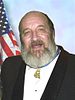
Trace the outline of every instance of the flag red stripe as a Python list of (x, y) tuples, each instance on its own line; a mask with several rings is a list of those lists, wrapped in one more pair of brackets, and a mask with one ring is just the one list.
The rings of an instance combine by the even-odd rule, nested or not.
[(7, 56), (13, 56), (14, 54), (13, 53), (5, 41), (3, 37), (1, 37), (1, 41), (3, 41), (1, 43), (2, 47), (4, 50)]
[[(9, 33), (9, 36), (14, 46), (17, 46), (18, 47), (17, 41), (13, 39), (13, 37), (15, 38), (14, 35), (12, 31)], [(20, 55), (21, 54), (20, 50), (17, 50), (17, 49), (15, 51), (16, 52), (16, 55)], [(16, 48), (16, 47), (15, 47)]]
[(16, 55), (20, 55), (22, 53), (20, 51), (16, 50)]
[(10, 38), (13, 44), (14, 45), (18, 46), (17, 41), (13, 39), (14, 34), (12, 33), (14, 32), (10, 32), (9, 35)]

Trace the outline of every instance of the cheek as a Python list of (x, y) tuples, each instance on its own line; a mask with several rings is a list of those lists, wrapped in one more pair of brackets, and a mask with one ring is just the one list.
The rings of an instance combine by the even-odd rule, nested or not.
[(45, 47), (48, 48), (49, 44), (49, 37), (45, 38)]
[(43, 35), (42, 34), (41, 39), (44, 43), (46, 48), (49, 46), (49, 35)]
[(24, 45), (26, 50), (28, 50), (30, 46), (31, 40), (32, 39), (28, 38), (24, 37), (23, 40)]

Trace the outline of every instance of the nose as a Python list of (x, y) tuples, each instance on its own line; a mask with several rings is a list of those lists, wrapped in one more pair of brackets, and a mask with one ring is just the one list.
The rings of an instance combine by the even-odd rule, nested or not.
[(38, 37), (37, 32), (33, 32), (32, 35), (32, 40), (35, 41), (39, 38)]

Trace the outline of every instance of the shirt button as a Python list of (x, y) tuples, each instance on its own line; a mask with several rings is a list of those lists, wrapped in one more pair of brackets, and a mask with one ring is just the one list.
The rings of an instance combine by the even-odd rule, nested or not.
[(37, 92), (37, 90), (34, 91)]

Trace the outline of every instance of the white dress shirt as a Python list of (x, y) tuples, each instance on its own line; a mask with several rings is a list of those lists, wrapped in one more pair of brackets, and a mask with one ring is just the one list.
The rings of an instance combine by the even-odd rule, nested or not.
[(28, 66), (26, 66), (25, 80), (24, 87), (24, 95), (23, 100), (40, 100), (41, 97), (44, 91), (48, 81), (54, 68), (54, 67), (59, 55), (57, 55), (53, 61), (48, 65), (42, 68), (40, 68), (40, 80), (39, 78), (35, 78), (34, 76), (34, 72), (35, 73), (37, 69), (31, 68)]

